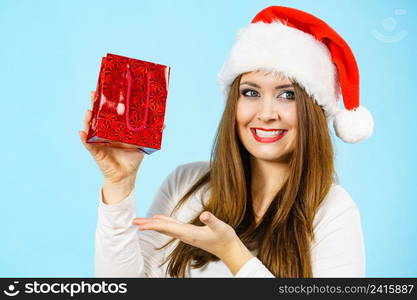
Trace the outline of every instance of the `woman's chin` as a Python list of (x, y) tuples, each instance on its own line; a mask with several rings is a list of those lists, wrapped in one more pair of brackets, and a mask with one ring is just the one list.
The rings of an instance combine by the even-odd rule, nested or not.
[(289, 162), (291, 157), (291, 153), (285, 152), (287, 153), (278, 152), (274, 152), (269, 149), (269, 151), (265, 150), (266, 151), (255, 151), (251, 152), (252, 156), (256, 159), (270, 162), (281, 163), (287, 163)]

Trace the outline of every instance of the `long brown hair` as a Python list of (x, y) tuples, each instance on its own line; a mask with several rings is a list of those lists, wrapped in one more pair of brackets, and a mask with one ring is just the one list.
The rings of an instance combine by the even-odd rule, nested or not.
[[(276, 277), (312, 277), (310, 246), (314, 239), (313, 220), (319, 206), (329, 191), (333, 180), (334, 173), (333, 150), (327, 124), (323, 110), (310, 98), (302, 87), (293, 81), (297, 108), (298, 128), (295, 148), (289, 161), (289, 176), (258, 224), (256, 224), (252, 205), (250, 156), (238, 137), (236, 126), (236, 104), (239, 98), (240, 75), (232, 83), (225, 108), (217, 132), (211, 155), (209, 171), (202, 176), (177, 203), (171, 215), (193, 194), (204, 186), (209, 187), (211, 193), (201, 212), (207, 210), (234, 228), (241, 241), (251, 250), (259, 249), (257, 256)], [(209, 262), (219, 260), (217, 256), (178, 240), (178, 244), (161, 265), (169, 261), (167, 272), (172, 277), (184, 277), (188, 263), (192, 268), (201, 268)], [(199, 226), (205, 225), (199, 220), (199, 214), (188, 223)], [(157, 250), (162, 250), (177, 239), (173, 238)]]

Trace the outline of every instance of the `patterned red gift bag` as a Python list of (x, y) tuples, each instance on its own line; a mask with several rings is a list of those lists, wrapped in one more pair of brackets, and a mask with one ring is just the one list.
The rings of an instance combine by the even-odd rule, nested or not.
[(93, 107), (90, 129), (87, 136), (87, 143), (111, 143), (111, 147), (134, 148), (147, 154), (160, 150), (161, 146), (170, 71), (171, 67), (109, 53), (102, 60)]

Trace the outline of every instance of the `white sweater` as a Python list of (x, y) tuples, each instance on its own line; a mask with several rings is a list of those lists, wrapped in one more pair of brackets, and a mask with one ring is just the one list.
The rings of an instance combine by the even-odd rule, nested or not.
[[(159, 265), (178, 243), (178, 240), (162, 250), (153, 250), (167, 242), (171, 237), (152, 230), (139, 231), (137, 226), (131, 223), (136, 216), (135, 189), (122, 202), (112, 205), (105, 204), (102, 200), (102, 190), (99, 194), (98, 219), (95, 244), (95, 277), (170, 277), (165, 274), (167, 263), (160, 268)], [(339, 185), (333, 184), (327, 196), (320, 207), (314, 219), (314, 228), (316, 239), (311, 246), (313, 277), (365, 277), (365, 255), (363, 237), (359, 212), (357, 206), (346, 191)], [(209, 162), (201, 161), (178, 166), (163, 182), (148, 210), (146, 217), (151, 217), (156, 214), (169, 215), (177, 202), (209, 167)], [(191, 269), (187, 266), (186, 277), (232, 277), (233, 275), (223, 262), (219, 260), (199, 269)], [(270, 277), (275, 277), (256, 256), (256, 252), (252, 252), (255, 256), (246, 263), (234, 277)], [(173, 217), (187, 223), (201, 212), (202, 206), (199, 199), (200, 191), (185, 202)]]

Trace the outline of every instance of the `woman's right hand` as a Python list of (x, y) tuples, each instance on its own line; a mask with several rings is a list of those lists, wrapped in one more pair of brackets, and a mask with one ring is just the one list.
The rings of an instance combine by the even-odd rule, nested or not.
[[(89, 130), (92, 114), (92, 110), (87, 110), (84, 120), (84, 131), (79, 131), (80, 139), (84, 146), (90, 153), (99, 167), (104, 177), (104, 181), (103, 190), (104, 196), (108, 195), (106, 203), (113, 204), (119, 202), (133, 189), (138, 169), (145, 155), (134, 148), (117, 148), (105, 143), (87, 143), (86, 139)], [(92, 105), (95, 97), (95, 93), (93, 90), (90, 95)]]

